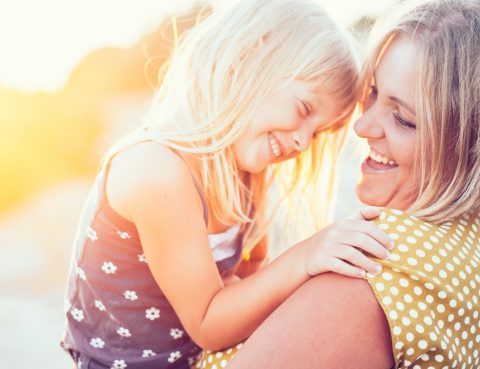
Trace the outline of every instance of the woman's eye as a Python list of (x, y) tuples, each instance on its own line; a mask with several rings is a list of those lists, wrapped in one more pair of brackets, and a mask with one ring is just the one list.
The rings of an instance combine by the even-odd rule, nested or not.
[(371, 85), (370, 87), (369, 96), (377, 96), (378, 94), (378, 90), (376, 85)]
[(405, 119), (401, 117), (398, 113), (394, 112), (393, 115), (396, 122), (398, 124), (403, 127), (412, 129), (416, 129), (416, 124)]

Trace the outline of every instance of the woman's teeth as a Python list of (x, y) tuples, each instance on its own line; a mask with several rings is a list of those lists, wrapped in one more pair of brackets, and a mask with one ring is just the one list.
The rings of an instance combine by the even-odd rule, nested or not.
[(376, 152), (372, 151), (371, 151), (369, 155), (370, 158), (376, 162), (387, 165), (387, 164), (393, 166), (398, 164), (395, 161), (381, 155)]
[(276, 158), (280, 157), (282, 152), (281, 153), (281, 149), (277, 139), (272, 135), (269, 135), (269, 143), (273, 153)]

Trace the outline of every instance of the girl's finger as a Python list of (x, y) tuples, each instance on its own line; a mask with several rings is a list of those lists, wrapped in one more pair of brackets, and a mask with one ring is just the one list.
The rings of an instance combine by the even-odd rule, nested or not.
[(346, 218), (348, 219), (369, 220), (373, 219), (379, 216), (381, 212), (382, 208), (380, 207), (364, 205), (356, 212), (350, 216)]
[(382, 269), (381, 265), (373, 260), (368, 258), (365, 254), (358, 250), (354, 247), (347, 245), (345, 247), (339, 248), (335, 256), (369, 273), (376, 275), (380, 273)]
[[(342, 227), (347, 231), (351, 231), (359, 233), (363, 233), (372, 238), (379, 243), (389, 250), (393, 249), (393, 241), (388, 235), (388, 234), (381, 229), (375, 224), (364, 220), (344, 220), (342, 223)], [(344, 241), (342, 236), (342, 241)], [(377, 255), (376, 253), (373, 255)]]
[(332, 257), (330, 260), (329, 270), (336, 273), (355, 278), (362, 278), (366, 276), (366, 270), (362, 269), (348, 263), (338, 258)]

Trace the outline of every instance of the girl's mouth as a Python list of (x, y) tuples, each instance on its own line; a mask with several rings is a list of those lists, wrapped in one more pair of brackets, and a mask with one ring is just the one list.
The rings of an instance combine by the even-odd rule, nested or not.
[(270, 148), (270, 150), (275, 158), (277, 158), (281, 157), (283, 152), (283, 148), (280, 142), (273, 134), (269, 132), (268, 135), (268, 141)]

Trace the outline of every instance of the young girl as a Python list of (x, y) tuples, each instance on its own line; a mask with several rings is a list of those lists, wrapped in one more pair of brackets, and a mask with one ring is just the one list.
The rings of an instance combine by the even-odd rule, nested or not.
[[(299, 187), (315, 186), (319, 167), (330, 169), (343, 137), (343, 126), (354, 108), (357, 65), (351, 49), (342, 32), (313, 0), (242, 0), (228, 9), (211, 15), (185, 37), (173, 55), (169, 69), (142, 126), (112, 148), (106, 157), (78, 229), (75, 256), (67, 296), (67, 329), (62, 345), (72, 356), (79, 368), (189, 368), (202, 349), (215, 350), (236, 344), (249, 336), (270, 313), (310, 276), (329, 271), (357, 277), (380, 272), (379, 266), (360, 251), (365, 251), (379, 258), (386, 258), (390, 241), (383, 232), (361, 219), (341, 221), (330, 226), (294, 246), (267, 266), (259, 267), (266, 255), (266, 236), (271, 216), (266, 214), (267, 192), (279, 177), (287, 178), (287, 195), (296, 194)], [(377, 216), (377, 208), (361, 214), (366, 218)], [(317, 208), (327, 203), (315, 202)]]

